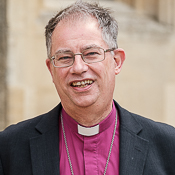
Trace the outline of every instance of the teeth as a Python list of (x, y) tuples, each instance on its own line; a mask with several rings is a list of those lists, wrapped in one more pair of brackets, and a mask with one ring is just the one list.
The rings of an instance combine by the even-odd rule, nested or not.
[(79, 82), (75, 83), (72, 84), (74, 85), (78, 85), (78, 86), (82, 84)]
[(72, 86), (79, 87), (84, 87), (93, 83), (93, 81), (91, 80), (87, 80), (79, 82), (74, 82), (73, 81)]

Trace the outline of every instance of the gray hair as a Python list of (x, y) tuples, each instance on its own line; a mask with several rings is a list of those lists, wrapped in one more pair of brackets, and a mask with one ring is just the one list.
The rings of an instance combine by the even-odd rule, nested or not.
[(80, 19), (90, 17), (96, 18), (100, 28), (102, 32), (102, 37), (103, 39), (110, 48), (118, 48), (117, 44), (118, 26), (117, 22), (110, 14), (110, 10), (106, 8), (100, 7), (99, 4), (95, 3), (94, 4), (85, 2), (83, 2), (80, 0), (70, 6), (61, 11), (56, 15), (52, 18), (50, 20), (45, 28), (46, 45), (47, 49), (47, 53), (48, 57), (51, 57), (52, 35), (53, 32), (58, 23), (62, 20), (71, 20), (69, 21), (75, 20), (73, 21)]

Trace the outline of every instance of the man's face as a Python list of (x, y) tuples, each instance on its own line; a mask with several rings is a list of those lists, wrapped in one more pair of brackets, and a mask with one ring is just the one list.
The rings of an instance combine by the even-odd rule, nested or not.
[[(76, 55), (74, 64), (70, 67), (58, 68), (53, 67), (49, 59), (46, 60), (46, 63), (50, 72), (51, 72), (52, 78), (56, 88), (61, 100), (62, 105), (68, 107), (72, 108), (81, 107), (85, 108), (93, 105), (97, 107), (100, 105), (104, 105), (110, 103), (110, 106), (113, 98), (113, 94), (115, 83), (115, 75), (120, 72), (121, 66), (124, 60), (124, 51), (119, 49), (120, 50), (115, 51), (114, 55), (109, 52), (105, 53), (105, 60), (96, 63), (88, 64), (83, 61), (80, 55)], [(90, 18), (85, 21), (69, 22), (60, 22), (56, 27), (53, 33), (52, 38), (52, 48), (51, 53), (52, 57), (58, 50), (69, 50), (75, 53), (81, 53), (83, 49), (89, 47), (87, 46), (95, 45), (102, 48), (107, 49), (109, 48), (102, 38), (101, 30), (98, 28), (98, 24), (96, 20), (92, 18)]]

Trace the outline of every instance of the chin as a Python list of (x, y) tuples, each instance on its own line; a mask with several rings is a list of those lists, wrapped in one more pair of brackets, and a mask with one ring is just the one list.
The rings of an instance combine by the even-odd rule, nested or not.
[(74, 102), (75, 105), (79, 107), (83, 107), (84, 108), (92, 106), (94, 103), (95, 105), (95, 100), (89, 99), (91, 100), (86, 100), (82, 99), (84, 100), (79, 100)]

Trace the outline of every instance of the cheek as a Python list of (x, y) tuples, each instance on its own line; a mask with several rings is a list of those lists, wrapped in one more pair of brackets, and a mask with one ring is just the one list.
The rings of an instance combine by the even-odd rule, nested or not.
[(53, 81), (55, 85), (60, 86), (64, 86), (65, 85), (67, 81), (68, 71), (66, 68), (56, 68), (55, 70), (54, 68), (53, 75)]
[(53, 82), (55, 85), (59, 83), (60, 82), (59, 77), (60, 77), (60, 73), (58, 72), (57, 68), (53, 68), (52, 71), (52, 78)]
[(105, 81), (107, 82), (105, 82), (109, 88), (109, 86), (114, 86), (115, 84), (115, 67), (114, 63), (110, 63), (110, 65), (109, 63), (107, 67), (106, 65), (106, 71), (105, 69), (106, 73), (106, 80)]
[(54, 84), (57, 78), (57, 74), (54, 68), (52, 71), (52, 76)]
[(106, 71), (106, 72), (109, 76), (114, 74), (115, 76), (115, 61), (111, 58), (109, 58), (104, 66), (104, 68)]

